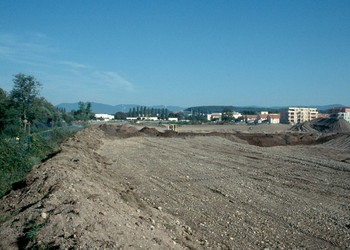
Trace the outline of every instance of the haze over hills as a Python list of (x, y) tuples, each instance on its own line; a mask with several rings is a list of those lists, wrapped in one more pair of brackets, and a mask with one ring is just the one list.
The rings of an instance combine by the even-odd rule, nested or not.
[[(200, 106), (188, 107), (186, 108), (178, 106), (152, 105), (154, 106), (146, 106), (152, 108), (166, 108), (172, 112), (177, 112), (185, 110), (190, 111), (191, 109), (196, 110), (200, 110), (203, 112), (221, 112), (226, 107), (232, 108), (234, 111), (241, 112), (247, 110), (258, 112), (264, 110), (271, 112), (275, 112), (279, 110), (288, 107), (286, 106), (275, 106), (271, 107), (253, 106), (255, 105), (249, 106), (230, 106), (226, 105), (206, 106), (207, 105)], [(92, 111), (95, 113), (99, 113), (114, 114), (118, 112), (122, 112), (126, 113), (132, 108), (140, 106), (144, 106), (145, 105), (131, 104), (126, 104), (110, 105), (101, 103), (91, 102), (92, 106)], [(74, 103), (62, 103), (57, 105), (56, 107), (63, 108), (68, 112), (74, 110), (78, 110), (79, 106), (78, 102)], [(312, 107), (316, 108), (320, 111), (325, 111), (334, 107), (346, 107), (341, 104), (331, 104), (329, 105), (312, 105), (306, 107)], [(293, 105), (291, 106), (302, 107), (306, 105)]]

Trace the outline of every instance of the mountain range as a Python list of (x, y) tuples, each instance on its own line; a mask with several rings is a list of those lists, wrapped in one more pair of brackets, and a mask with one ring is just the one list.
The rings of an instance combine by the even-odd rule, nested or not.
[[(96, 113), (113, 114), (118, 113), (116, 112), (121, 112), (128, 113), (130, 109), (142, 106), (145, 106), (143, 105), (131, 104), (127, 104), (111, 105), (99, 103), (91, 102), (91, 104), (92, 112)], [(61, 108), (63, 108), (68, 112), (79, 109), (79, 104), (78, 102), (76, 103), (63, 103), (56, 105), (56, 107)], [(184, 108), (183, 107), (175, 106), (153, 105), (155, 106), (148, 106), (146, 107), (158, 109), (167, 108), (169, 111), (174, 112), (178, 112), (184, 110)]]
[[(204, 110), (207, 109), (208, 111), (213, 109), (213, 112), (221, 112), (226, 107), (232, 107), (234, 111), (240, 112), (244, 110), (261, 111), (266, 110), (266, 111), (282, 109), (288, 107), (286, 106), (263, 107), (257, 106), (220, 106), (204, 106), (188, 107), (186, 108), (178, 106), (153, 105), (155, 106), (148, 106), (146, 107), (158, 109), (166, 108), (172, 112), (177, 112), (185, 110), (198, 109)], [(127, 104), (111, 105), (93, 102), (91, 102), (92, 112), (97, 113), (114, 114), (118, 112), (122, 112), (127, 113), (131, 109), (135, 107), (144, 106), (144, 105), (131, 104)], [(57, 105), (58, 108), (64, 108), (68, 112), (79, 109), (79, 102), (75, 103), (62, 103)], [(341, 104), (332, 104), (330, 105), (311, 105), (306, 107), (311, 107), (316, 108), (320, 111), (325, 111), (334, 107), (346, 107)], [(302, 107), (306, 105), (292, 105), (296, 107)]]

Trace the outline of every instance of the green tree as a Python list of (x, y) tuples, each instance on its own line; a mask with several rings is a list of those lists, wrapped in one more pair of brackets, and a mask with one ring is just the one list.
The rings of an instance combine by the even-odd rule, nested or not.
[(20, 74), (15, 75), (14, 81), (14, 86), (10, 94), (10, 99), (13, 103), (17, 110), (19, 110), (23, 120), (27, 120), (30, 121), (35, 118), (35, 114), (32, 110), (35, 98), (39, 95), (39, 88), (43, 85), (32, 76), (27, 76), (23, 74), (19, 73)]
[(78, 105), (79, 105), (79, 109), (77, 111), (73, 111), (74, 117), (77, 120), (86, 121), (94, 118), (94, 115), (92, 111), (91, 103), (89, 102), (88, 102), (85, 104), (84, 102), (80, 101)]
[(4, 128), (6, 124), (6, 111), (8, 110), (9, 100), (9, 99), (6, 92), (2, 89), (0, 87), (0, 130), (1, 132)]
[(225, 121), (230, 121), (234, 120), (233, 115), (233, 109), (230, 107), (225, 107), (223, 111), (222, 120)]
[(114, 116), (115, 119), (118, 120), (126, 120), (127, 115), (123, 112), (117, 112)]

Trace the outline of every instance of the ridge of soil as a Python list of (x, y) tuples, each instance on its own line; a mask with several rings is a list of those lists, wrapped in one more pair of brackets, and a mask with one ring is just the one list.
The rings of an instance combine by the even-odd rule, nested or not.
[(345, 119), (327, 118), (320, 118), (310, 121), (299, 124), (294, 125), (291, 129), (293, 131), (314, 132), (321, 132), (325, 133), (329, 132), (342, 133), (350, 133), (350, 123), (344, 120)]
[[(141, 136), (172, 137), (179, 137), (181, 138), (199, 136), (217, 136), (228, 139), (235, 142), (246, 142), (252, 145), (263, 147), (294, 145), (314, 145), (323, 143), (344, 136), (340, 133), (330, 133), (332, 132), (324, 133), (297, 132), (273, 133), (245, 133), (240, 131), (226, 132), (215, 131), (209, 132), (192, 132), (194, 131), (179, 132), (168, 130), (160, 131), (155, 128), (143, 127), (139, 130), (132, 126), (116, 126), (104, 124), (99, 127), (109, 136), (116, 136), (120, 138), (128, 138), (137, 136)], [(294, 130), (295, 126), (290, 129)]]
[(145, 127), (101, 125), (80, 131), (62, 145), (61, 151), (33, 169), (23, 182), (17, 184), (16, 189), (0, 199), (0, 249), (142, 249), (345, 249), (350, 247), (350, 145), (350, 134), (334, 133), (327, 134), (286, 132), (270, 133), (257, 132), (263, 127), (226, 127), (221, 131), (214, 131), (217, 127), (200, 127), (198, 131), (181, 128), (181, 132), (167, 131)]

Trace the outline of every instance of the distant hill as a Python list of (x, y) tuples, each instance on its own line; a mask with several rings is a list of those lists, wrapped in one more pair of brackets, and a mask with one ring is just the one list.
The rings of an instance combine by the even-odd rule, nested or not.
[(246, 112), (257, 113), (261, 111), (267, 111), (271, 113), (277, 113), (282, 109), (290, 107), (308, 107), (317, 108), (319, 112), (320, 111), (325, 111), (332, 108), (337, 107), (345, 107), (344, 105), (340, 104), (332, 104), (330, 105), (308, 105), (310, 106), (305, 105), (301, 105), (279, 106), (270, 107), (254, 106), (197, 106), (186, 108), (185, 111), (192, 112), (207, 113), (224, 112), (222, 111), (226, 108), (230, 108), (234, 111), (241, 112)]
[(330, 105), (313, 106), (311, 107), (315, 107), (320, 111), (325, 111), (332, 108), (339, 107), (345, 107), (344, 105), (340, 104), (332, 104)]
[(191, 111), (195, 112), (204, 113), (211, 113), (222, 112), (225, 110), (223, 109), (229, 108), (237, 112), (246, 112), (257, 113), (261, 111), (267, 111), (271, 113), (274, 113), (279, 111), (279, 108), (260, 107), (256, 106), (246, 106), (248, 107), (242, 106), (197, 106), (193, 107), (190, 107), (185, 110), (191, 112)]
[[(121, 112), (129, 112), (129, 109), (132, 108), (140, 106), (145, 106), (143, 105), (131, 104), (127, 104), (111, 105), (99, 103), (91, 102), (92, 106), (92, 112), (97, 113), (116, 114), (114, 113)], [(69, 112), (73, 110), (77, 110), (79, 107), (78, 103), (62, 103), (55, 106), (61, 108), (65, 108), (66, 111)], [(173, 112), (177, 112), (183, 110), (184, 110), (184, 108), (177, 106), (172, 106), (156, 105), (154, 106), (148, 106), (146, 107), (155, 108), (166, 108), (170, 111)]]

